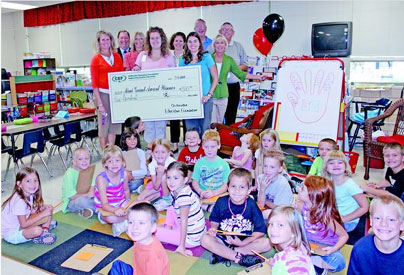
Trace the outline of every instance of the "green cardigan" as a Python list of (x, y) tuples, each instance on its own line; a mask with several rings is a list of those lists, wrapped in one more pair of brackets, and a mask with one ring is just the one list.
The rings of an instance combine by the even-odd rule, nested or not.
[[(213, 96), (213, 98), (226, 98), (229, 96), (227, 84), (227, 77), (229, 72), (231, 72), (238, 78), (242, 81), (244, 81), (248, 73), (241, 70), (233, 59), (233, 58), (225, 54), (224, 55), (221, 68), (221, 69), (219, 73), (219, 78), (218, 80), (219, 82), (215, 89)], [(212, 57), (216, 65), (216, 63), (214, 53), (213, 52)]]

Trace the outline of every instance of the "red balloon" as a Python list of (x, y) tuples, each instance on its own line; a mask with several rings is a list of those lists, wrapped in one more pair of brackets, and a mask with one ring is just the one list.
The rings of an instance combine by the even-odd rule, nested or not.
[(258, 51), (262, 54), (266, 56), (270, 51), (273, 45), (273, 44), (269, 42), (267, 38), (265, 36), (263, 30), (263, 28), (260, 28), (256, 30), (253, 37), (253, 42)]

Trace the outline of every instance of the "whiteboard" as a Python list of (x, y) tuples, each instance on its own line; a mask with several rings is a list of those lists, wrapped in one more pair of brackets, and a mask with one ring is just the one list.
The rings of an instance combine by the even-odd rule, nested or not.
[(287, 60), (282, 63), (278, 73), (278, 81), (275, 96), (275, 114), (273, 124), (275, 129), (279, 134), (281, 143), (311, 146), (317, 146), (320, 140), (324, 138), (330, 138), (337, 140), (339, 121), (339, 117), (341, 109), (341, 93), (343, 82), (343, 63), (338, 60), (310, 60)]

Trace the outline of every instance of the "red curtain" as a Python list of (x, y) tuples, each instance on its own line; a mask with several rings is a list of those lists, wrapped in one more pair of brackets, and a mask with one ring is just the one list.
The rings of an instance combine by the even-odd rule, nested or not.
[(24, 11), (24, 27), (33, 27), (50, 25), (77, 21), (85, 19), (89, 19), (111, 17), (131, 15), (168, 9), (193, 7), (228, 4), (239, 3), (249, 1), (76, 1), (33, 9)]

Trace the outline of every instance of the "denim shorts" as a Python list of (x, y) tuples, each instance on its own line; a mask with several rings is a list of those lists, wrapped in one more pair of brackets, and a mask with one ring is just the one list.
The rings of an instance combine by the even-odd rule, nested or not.
[(23, 230), (16, 230), (15, 232), (10, 235), (6, 237), (3, 239), (9, 243), (13, 244), (17, 244), (24, 243), (30, 241), (30, 239), (26, 239), (23, 235)]

